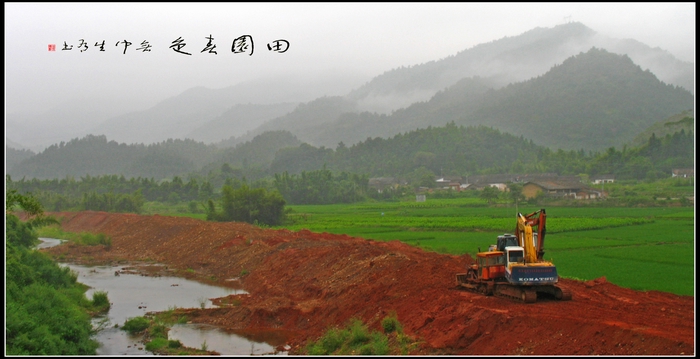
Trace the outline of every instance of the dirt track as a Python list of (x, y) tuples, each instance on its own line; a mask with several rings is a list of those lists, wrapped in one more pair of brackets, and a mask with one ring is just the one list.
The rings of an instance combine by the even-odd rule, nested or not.
[(342, 235), (320, 234), (307, 231), (267, 230), (242, 223), (212, 223), (186, 218), (93, 212), (51, 213), (64, 219), (63, 230), (105, 233), (112, 237), (113, 248), (60, 246), (49, 249), (54, 254), (64, 254), (65, 258), (101, 262), (120, 260), (154, 260), (202, 278), (214, 278), (221, 284), (231, 284), (225, 280), (241, 276), (243, 287), (249, 294), (235, 298), (241, 305), (204, 310), (192, 310), (193, 321), (215, 324), (228, 329), (287, 330), (293, 353), (297, 353), (308, 338), (315, 339), (331, 325), (344, 325), (351, 317), (360, 317), (374, 329), (380, 329), (380, 321), (391, 311), (396, 311), (406, 333), (425, 340), (424, 354), (503, 355), (695, 355), (694, 298), (653, 291), (640, 292), (618, 287), (601, 278), (587, 283), (563, 279), (560, 284), (573, 292), (573, 300), (564, 302), (546, 301), (528, 304), (456, 290), (455, 273), (462, 272), (471, 258), (429, 253), (399, 242), (376, 242)]

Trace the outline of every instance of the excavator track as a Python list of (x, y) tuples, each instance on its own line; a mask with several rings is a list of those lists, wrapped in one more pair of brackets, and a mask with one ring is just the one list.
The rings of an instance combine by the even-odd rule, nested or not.
[(573, 299), (572, 298), (572, 293), (571, 291), (567, 289), (563, 289), (559, 288), (562, 294), (561, 293), (561, 297), (555, 299), (559, 300), (566, 301)]
[(515, 286), (505, 284), (507, 285), (499, 285), (494, 292), (495, 296), (503, 297), (526, 303), (533, 303), (537, 301), (537, 293), (534, 288)]
[(550, 286), (545, 286), (537, 288), (537, 291), (543, 293), (547, 294), (551, 297), (557, 300), (567, 301), (572, 299), (572, 292), (567, 289), (564, 289), (555, 285)]

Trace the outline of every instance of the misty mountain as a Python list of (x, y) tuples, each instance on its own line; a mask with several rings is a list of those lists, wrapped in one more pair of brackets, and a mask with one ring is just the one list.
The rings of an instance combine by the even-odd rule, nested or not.
[[(121, 143), (156, 143), (171, 138), (194, 138), (205, 142), (223, 140), (219, 146), (230, 146), (248, 141), (267, 131), (289, 130), (301, 140), (315, 145), (334, 146), (341, 140), (348, 145), (372, 136), (388, 136), (432, 123), (416, 111), (427, 111), (434, 125), (444, 124), (455, 118), (453, 113), (462, 109), (445, 104), (443, 110), (420, 108), (433, 100), (438, 93), (449, 87), (474, 86), (470, 91), (480, 91), (487, 87), (495, 90), (542, 75), (571, 56), (587, 51), (593, 46), (615, 53), (626, 53), (634, 63), (648, 69), (662, 81), (694, 91), (694, 65), (676, 59), (666, 51), (648, 46), (633, 40), (619, 40), (606, 37), (579, 23), (570, 23), (550, 28), (536, 28), (517, 36), (508, 37), (475, 46), (447, 58), (409, 67), (401, 67), (384, 73), (352, 91), (347, 91), (363, 80), (348, 74), (334, 74), (326, 78), (300, 79), (292, 76), (251, 81), (220, 89), (193, 88), (142, 111), (125, 112), (118, 116), (104, 117), (115, 112), (114, 105), (95, 107), (110, 101), (72, 102), (38, 117), (13, 113), (6, 116), (7, 137), (36, 151), (56, 142), (89, 134), (104, 135)], [(383, 121), (395, 112), (404, 112), (403, 121)], [(285, 115), (284, 104), (307, 102)], [(462, 98), (462, 108), (478, 100), (468, 96)], [(466, 78), (473, 79), (472, 83), (462, 82)], [(263, 106), (255, 113), (255, 105)], [(377, 117), (372, 112), (387, 115)], [(372, 134), (370, 127), (379, 131)]]
[[(312, 145), (334, 147), (340, 140), (347, 144), (352, 144), (372, 136), (386, 136), (430, 125), (441, 125), (458, 119), (457, 113), (471, 113), (479, 100), (472, 97), (487, 89), (498, 90), (509, 84), (523, 82), (546, 73), (566, 59), (583, 52), (588, 52), (595, 44), (611, 53), (629, 53), (628, 58), (643, 63), (642, 69), (649, 68), (662, 81), (692, 90), (694, 86), (694, 64), (677, 60), (667, 52), (657, 48), (652, 48), (633, 40), (615, 40), (599, 34), (579, 23), (571, 23), (550, 28), (537, 28), (517, 36), (504, 38), (476, 46), (444, 59), (410, 67), (403, 67), (386, 72), (334, 102), (339, 108), (325, 107), (325, 112), (308, 113), (311, 109), (298, 109), (287, 115), (270, 121), (236, 141), (245, 141), (264, 131), (277, 130), (288, 130)], [(446, 96), (460, 99), (449, 104), (442, 103), (443, 110), (430, 109), (426, 102), (434, 102)], [(460, 97), (455, 92), (458, 87), (472, 95)], [(400, 116), (402, 120), (386, 121), (390, 116)], [(440, 95), (449, 86), (450, 95)], [(304, 122), (303, 118), (309, 118), (309, 123)], [(375, 115), (374, 112), (387, 115)], [(473, 79), (465, 82), (465, 78)]]
[(613, 39), (597, 33), (583, 24), (574, 22), (548, 28), (536, 28), (517, 36), (508, 37), (475, 46), (443, 59), (409, 67), (402, 67), (385, 72), (348, 94), (348, 98), (357, 102), (359, 111), (386, 113), (413, 103), (430, 99), (436, 92), (452, 85), (463, 78), (476, 76), (489, 80), (497, 89), (510, 83), (521, 82), (545, 73), (553, 66), (576, 54), (587, 51), (593, 47), (601, 48), (613, 53), (625, 54), (644, 69), (650, 69), (662, 82), (683, 87), (692, 93), (694, 89), (694, 67), (692, 63), (680, 61), (667, 52), (658, 48), (652, 48), (637, 41), (628, 39)]
[(568, 59), (544, 75), (531, 80), (511, 85), (493, 92), (478, 109), (457, 122), (464, 125), (488, 124), (503, 131), (523, 136), (552, 149), (578, 150), (601, 150), (614, 146), (619, 147), (630, 142), (642, 131), (656, 122), (679, 112), (694, 108), (694, 97), (687, 90), (660, 82), (650, 71), (644, 71), (625, 55), (618, 55), (594, 48), (587, 52)]
[(225, 140), (232, 137), (241, 136), (258, 127), (268, 120), (279, 117), (293, 110), (299, 104), (295, 103), (281, 103), (268, 105), (252, 104), (239, 104), (234, 106), (212, 120), (197, 128), (188, 133), (185, 137), (200, 141), (207, 143), (213, 143)]
[(96, 93), (94, 97), (88, 98), (74, 99), (61, 104), (43, 112), (36, 112), (32, 109), (26, 109), (26, 112), (8, 112), (6, 118), (6, 138), (18, 144), (22, 147), (28, 148), (36, 152), (42, 151), (50, 145), (87, 135), (94, 126), (115, 116), (134, 111), (137, 105), (123, 99), (101, 98)]
[[(368, 112), (358, 113), (341, 112), (340, 108), (302, 107), (283, 117), (266, 123), (267, 128), (273, 124), (294, 133), (300, 140), (318, 146), (335, 147), (340, 141), (349, 146), (369, 137), (389, 137), (399, 133), (429, 126), (440, 126), (450, 122), (469, 126), (484, 125), (527, 138), (550, 148), (598, 150), (613, 146), (621, 147), (653, 123), (685, 110), (693, 108), (694, 97), (684, 89), (665, 84), (657, 79), (650, 71), (644, 71), (628, 57), (594, 48), (564, 61), (543, 75), (530, 80), (494, 89), (494, 79), (467, 78), (438, 93), (426, 102), (419, 102), (386, 116)], [(352, 103), (337, 97), (333, 103), (351, 109)], [(299, 120), (304, 118), (314, 119), (307, 125)]]
[(27, 150), (32, 151), (27, 148), (23, 146), (18, 143), (6, 138), (5, 145), (6, 143), (6, 147), (9, 147), (18, 150)]
[[(310, 101), (318, 97), (343, 94), (361, 83), (362, 79), (349, 73), (338, 73), (322, 78), (305, 78), (295, 75), (281, 76), (243, 82), (222, 89), (192, 88), (178, 95), (158, 102), (155, 106), (142, 110), (119, 107), (124, 103), (113, 99), (96, 98), (82, 101), (71, 101), (42, 114), (8, 113), (6, 120), (6, 136), (13, 141), (38, 152), (53, 144), (90, 134), (105, 135), (113, 140), (126, 143), (155, 143), (172, 138), (186, 138), (192, 136), (203, 141), (212, 142), (245, 134), (254, 124), (283, 115), (285, 109), (297, 103)], [(253, 113), (254, 105), (260, 105), (259, 113)], [(244, 104), (253, 104), (248, 107)]]
[[(94, 134), (105, 134), (117, 141), (129, 143), (150, 143), (162, 141), (168, 138), (186, 138), (191, 134), (205, 138), (223, 139), (244, 134), (249, 128), (248, 122), (252, 119), (258, 122), (275, 118), (285, 107), (284, 103), (296, 103), (309, 100), (322, 95), (327, 91), (337, 91), (345, 86), (345, 82), (332, 79), (299, 79), (291, 77), (267, 79), (242, 83), (222, 89), (209, 89), (202, 87), (192, 88), (179, 95), (166, 100), (147, 110), (128, 114), (111, 119), (90, 131)], [(265, 105), (280, 104), (256, 115), (249, 113), (245, 116), (230, 116), (241, 109), (238, 104), (248, 104)], [(214, 129), (206, 129), (211, 121), (211, 127), (222, 130), (213, 137)]]
[(294, 134), (299, 138), (304, 138), (304, 142), (317, 143), (316, 141), (311, 140), (310, 134), (317, 133), (329, 120), (329, 118), (338, 118), (341, 114), (354, 112), (356, 109), (355, 103), (340, 96), (334, 96), (332, 97), (322, 97), (308, 103), (301, 104), (291, 112), (281, 117), (268, 121), (246, 135), (239, 138), (233, 138), (224, 142), (228, 144), (234, 144), (250, 140), (254, 137), (264, 132), (284, 130), (289, 131)]
[(24, 149), (16, 149), (8, 145), (6, 145), (5, 166), (6, 174), (8, 169), (12, 167), (26, 159), (30, 158), (36, 154), (30, 150)]

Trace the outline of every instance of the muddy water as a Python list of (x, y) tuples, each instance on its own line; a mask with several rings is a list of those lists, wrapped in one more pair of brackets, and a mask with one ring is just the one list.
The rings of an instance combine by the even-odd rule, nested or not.
[[(115, 323), (120, 326), (129, 318), (143, 315), (152, 311), (164, 311), (174, 307), (183, 308), (210, 308), (215, 307), (209, 299), (234, 294), (245, 294), (244, 290), (207, 285), (178, 277), (154, 277), (123, 273), (117, 276), (114, 272), (123, 270), (124, 266), (101, 266), (89, 267), (72, 264), (60, 264), (70, 268), (78, 274), (78, 281), (91, 287), (85, 295), (90, 299), (95, 291), (106, 291), (112, 305), (106, 316), (93, 320), (96, 327), (100, 321), (103, 328), (94, 338), (101, 344), (97, 351), (97, 355), (147, 355), (152, 353), (146, 351), (141, 336), (133, 336), (115, 327)], [(234, 334), (225, 332), (215, 328), (190, 324), (181, 324), (173, 327), (169, 333), (169, 339), (179, 339), (185, 346), (199, 348), (205, 343), (207, 348), (223, 355), (258, 355), (274, 353), (275, 349), (272, 345), (265, 342), (256, 342)], [(43, 242), (39, 248), (60, 244), (60, 240), (41, 238)], [(278, 345), (282, 344), (279, 338), (271, 338), (268, 342)]]

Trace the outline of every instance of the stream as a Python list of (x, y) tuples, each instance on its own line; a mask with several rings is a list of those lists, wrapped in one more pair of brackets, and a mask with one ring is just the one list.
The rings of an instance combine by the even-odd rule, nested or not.
[[(245, 294), (245, 290), (208, 285), (178, 277), (155, 277), (123, 273), (124, 266), (96, 266), (92, 267), (62, 263), (61, 266), (68, 267), (78, 274), (78, 281), (89, 286), (86, 296), (90, 299), (95, 291), (106, 291), (112, 306), (107, 314), (93, 319), (93, 325), (104, 327), (94, 337), (101, 344), (97, 351), (97, 355), (152, 355), (141, 341), (142, 335), (131, 335), (119, 328), (115, 328), (115, 324), (122, 326), (128, 318), (140, 316), (153, 311), (165, 311), (172, 308), (216, 308), (209, 299), (235, 294)], [(216, 327), (198, 324), (177, 324), (172, 326), (168, 334), (168, 339), (181, 341), (184, 346), (198, 348), (206, 347), (223, 355), (270, 355), (275, 353), (275, 346), (284, 345), (284, 339), (273, 334), (261, 342), (250, 340), (244, 337), (224, 331)], [(36, 248), (45, 248), (62, 243), (56, 239), (40, 238), (43, 242)], [(121, 270), (122, 274), (114, 275)]]

